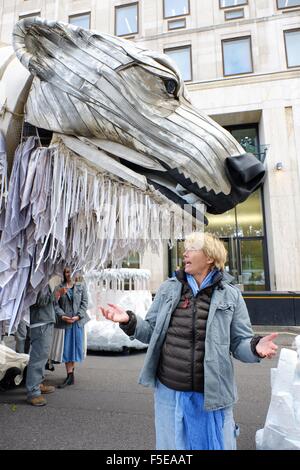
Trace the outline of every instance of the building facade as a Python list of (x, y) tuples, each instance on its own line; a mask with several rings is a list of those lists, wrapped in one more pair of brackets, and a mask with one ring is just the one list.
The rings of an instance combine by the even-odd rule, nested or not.
[[(209, 224), (207, 229), (217, 234), (224, 240), (229, 252), (228, 269), (247, 290), (300, 291), (300, 31), (300, 0), (46, 0), (0, 0), (0, 40), (10, 44), (13, 25), (19, 18), (38, 15), (45, 18), (63, 21), (130, 39), (150, 49), (166, 53), (171, 56), (181, 70), (193, 103), (200, 109), (228, 129), (243, 146), (265, 162), (267, 176), (263, 187), (257, 191), (244, 203), (222, 215), (208, 216)], [(160, 254), (146, 253), (141, 261), (135, 256), (124, 263), (134, 266), (139, 264), (152, 270), (153, 290), (182, 262), (182, 241), (170, 251), (167, 246), (162, 246)]]

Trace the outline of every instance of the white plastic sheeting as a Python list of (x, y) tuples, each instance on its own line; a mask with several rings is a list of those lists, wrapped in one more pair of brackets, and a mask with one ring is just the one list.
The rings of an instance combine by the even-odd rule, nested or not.
[(44, 240), (49, 228), (49, 194), (51, 182), (49, 177), (51, 170), (51, 159), (47, 158), (49, 153), (48, 149), (36, 148), (36, 142), (35, 138), (31, 138), (23, 145), (19, 146), (16, 152), (11, 176), (3, 230), (0, 243), (0, 321), (9, 325), (9, 332), (15, 331), (21, 318), (25, 315), (26, 309), (35, 302), (38, 291), (44, 281), (48, 281), (47, 276), (51, 276), (55, 266), (48, 259), (44, 258), (39, 270), (35, 270), (36, 261), (43, 247)]
[(29, 354), (24, 354), (16, 353), (15, 351), (8, 347), (3, 344), (0, 344), (0, 382), (3, 378), (7, 370), (15, 367), (20, 369), (21, 373), (14, 378), (15, 385), (19, 385), (22, 381), (23, 375), (24, 370), (28, 363), (29, 359)]
[(271, 369), (271, 374), (272, 396), (264, 428), (256, 432), (256, 444), (257, 450), (300, 450), (300, 336), (297, 336), (295, 342), (297, 352), (289, 349), (282, 349), (280, 355), (277, 369)]
[(9, 332), (15, 331), (24, 311), (35, 302), (38, 291), (47, 283), (53, 274), (61, 274), (63, 265), (68, 264), (75, 270), (82, 268), (85, 272), (94, 268), (104, 267), (111, 259), (113, 263), (121, 261), (131, 251), (143, 252), (147, 248), (157, 251), (160, 241), (167, 233), (162, 229), (167, 211), (173, 223), (167, 225), (174, 228), (166, 236), (171, 240), (182, 238), (186, 217), (181, 208), (169, 201), (146, 183), (145, 191), (141, 189), (138, 181), (136, 186), (123, 181), (116, 173), (109, 173), (101, 167), (101, 161), (97, 169), (67, 148), (61, 140), (48, 148), (37, 147), (37, 139), (32, 137), (17, 148), (12, 174), (10, 180), (4, 227), (0, 243), (1, 256), (0, 261), (0, 322), (9, 322)]
[(94, 271), (87, 274), (85, 278), (88, 290), (89, 302), (89, 314), (92, 320), (86, 324), (87, 334), (87, 343), (88, 349), (98, 351), (121, 351), (125, 348), (145, 349), (147, 345), (137, 340), (130, 340), (128, 336), (120, 329), (118, 324), (112, 322), (104, 318), (99, 310), (99, 306), (106, 307), (108, 303), (114, 303), (137, 313), (144, 318), (152, 302), (152, 297), (149, 289), (150, 271), (139, 269), (129, 269), (121, 268), (119, 269), (108, 269), (98, 272)]
[(3, 133), (0, 130), (0, 229), (1, 231), (3, 227), (4, 217), (4, 210), (6, 205), (7, 191), (7, 158), (5, 140)]

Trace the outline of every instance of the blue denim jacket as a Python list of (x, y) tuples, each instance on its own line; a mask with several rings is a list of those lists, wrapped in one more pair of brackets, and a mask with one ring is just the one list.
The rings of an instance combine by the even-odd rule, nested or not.
[[(206, 329), (204, 368), (204, 407), (208, 410), (223, 408), (231, 405), (236, 402), (237, 396), (232, 359), (232, 356), (244, 362), (252, 363), (261, 362), (259, 358), (252, 353), (250, 345), (253, 333), (246, 305), (238, 288), (230, 284), (225, 273), (221, 288), (215, 288), (212, 295)], [(159, 289), (144, 320), (137, 315), (137, 323), (134, 335), (129, 338), (137, 339), (144, 343), (149, 344), (144, 363), (139, 379), (140, 384), (155, 387), (156, 379), (156, 373), (161, 351), (166, 335), (172, 313), (180, 301), (182, 285), (175, 277), (164, 282)]]
[[(64, 316), (68, 316), (72, 317), (74, 314), (79, 316), (80, 320), (76, 323), (82, 328), (90, 319), (90, 318), (87, 312), (88, 302), (87, 289), (83, 283), (75, 283), (74, 286), (73, 295), (72, 299), (66, 294), (60, 297), (58, 301), (55, 302), (55, 311), (58, 321), (56, 327), (63, 329), (67, 329), (72, 327), (72, 325), (62, 321), (60, 317)], [(58, 289), (67, 285), (65, 283), (61, 283), (57, 288)]]

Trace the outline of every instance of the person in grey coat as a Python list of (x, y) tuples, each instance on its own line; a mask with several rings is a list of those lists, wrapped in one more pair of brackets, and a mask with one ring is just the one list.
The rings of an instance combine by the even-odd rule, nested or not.
[(34, 406), (42, 406), (46, 405), (47, 401), (42, 395), (56, 391), (54, 387), (42, 383), (44, 377), (45, 365), (48, 358), (51, 346), (53, 333), (53, 328), (56, 321), (54, 306), (54, 301), (58, 299), (64, 293), (64, 289), (56, 289), (53, 294), (49, 286), (49, 284), (38, 293), (36, 301), (30, 308), (30, 355), (27, 370), (26, 382), (27, 394), (27, 402)]
[(82, 283), (73, 281), (71, 277), (71, 271), (69, 267), (65, 267), (63, 273), (64, 278), (63, 283), (58, 287), (65, 289), (65, 294), (60, 297), (55, 306), (55, 311), (59, 321), (59, 327), (65, 329), (63, 356), (61, 361), (65, 363), (67, 376), (63, 384), (59, 385), (59, 389), (74, 384), (74, 375), (75, 363), (83, 361), (84, 357), (84, 348), (83, 344), (84, 338), (84, 326), (90, 319), (87, 313), (88, 300), (86, 286)]
[(176, 272), (176, 276), (164, 282), (159, 289), (145, 319), (130, 311), (113, 304), (108, 304), (108, 308), (100, 308), (106, 318), (117, 323), (129, 337), (149, 344), (143, 368), (138, 381), (143, 385), (154, 387), (156, 448), (160, 450), (231, 450), (236, 449), (236, 437), (238, 429), (233, 418), (233, 406), (237, 399), (232, 357), (248, 363), (258, 362), (264, 357), (272, 358), (276, 353), (277, 346), (273, 342), (277, 332), (264, 337), (254, 335), (245, 303), (238, 288), (231, 284), (231, 277), (224, 270), (227, 253), (223, 243), (210, 233), (195, 232), (186, 237), (184, 257), (185, 268)]

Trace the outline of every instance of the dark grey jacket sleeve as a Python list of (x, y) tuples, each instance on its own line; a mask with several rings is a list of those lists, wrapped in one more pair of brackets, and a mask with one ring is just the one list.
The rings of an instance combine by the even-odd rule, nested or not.
[(81, 319), (85, 318), (86, 314), (87, 316), (88, 299), (87, 290), (85, 285), (83, 283), (82, 285), (82, 293), (80, 305), (78, 310), (77, 314), (80, 318)]
[(232, 321), (231, 325), (230, 338), (230, 349), (234, 357), (239, 360), (243, 362), (253, 363), (254, 362), (260, 362), (260, 359), (258, 355), (253, 353), (251, 346), (251, 342), (254, 335), (251, 324), (247, 308), (244, 300), (239, 290), (236, 288), (237, 298)]
[(35, 305), (37, 307), (44, 307), (51, 303), (55, 301), (55, 296), (53, 292), (52, 294), (50, 287), (48, 286), (38, 293), (37, 299)]
[(128, 336), (132, 336), (134, 335), (137, 323), (137, 318), (134, 312), (128, 310), (125, 312), (129, 315), (129, 319), (128, 323), (124, 324), (125, 323), (120, 323), (119, 326)]

